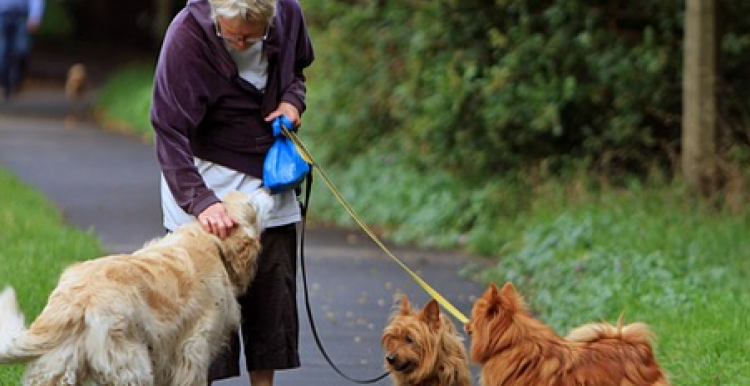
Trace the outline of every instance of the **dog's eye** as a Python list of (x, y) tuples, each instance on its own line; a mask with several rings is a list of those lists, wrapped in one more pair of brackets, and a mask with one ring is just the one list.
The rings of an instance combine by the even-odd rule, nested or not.
[(414, 343), (414, 341), (413, 339), (410, 335), (406, 335), (405, 338), (406, 343), (410, 344)]

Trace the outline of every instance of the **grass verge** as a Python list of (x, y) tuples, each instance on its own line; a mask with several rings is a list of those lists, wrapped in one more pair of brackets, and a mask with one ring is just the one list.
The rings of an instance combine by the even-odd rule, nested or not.
[[(27, 322), (34, 319), (46, 303), (48, 295), (55, 285), (64, 267), (75, 261), (83, 260), (101, 255), (102, 248), (98, 240), (92, 234), (73, 229), (64, 225), (59, 211), (39, 194), (5, 171), (0, 168), (0, 197), (4, 197), (4, 205), (0, 206), (0, 275), (0, 286), (11, 285), (15, 288), (21, 308), (25, 314)], [(0, 366), (0, 385), (18, 385), (24, 368), (18, 364), (13, 366)]]

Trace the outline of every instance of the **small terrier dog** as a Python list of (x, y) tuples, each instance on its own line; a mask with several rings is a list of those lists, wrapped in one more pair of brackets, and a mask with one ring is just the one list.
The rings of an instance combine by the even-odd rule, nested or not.
[(65, 84), (65, 94), (68, 99), (73, 100), (77, 100), (83, 98), (88, 88), (88, 79), (86, 67), (82, 63), (78, 63), (71, 66), (68, 71)]
[(455, 326), (446, 315), (442, 314), (435, 299), (430, 300), (421, 310), (413, 310), (406, 295), (402, 295), (398, 306), (391, 315), (382, 337), (381, 344), (385, 351), (385, 367), (389, 372), (395, 386), (471, 386), (471, 374), (469, 370), (468, 357), (462, 338), (458, 334)]
[(472, 319), (464, 326), (471, 339), (470, 356), (472, 361), (482, 366), (480, 384), (484, 386), (546, 385), (553, 386), (618, 386), (622, 385), (641, 386), (670, 386), (666, 376), (656, 361), (651, 344), (653, 336), (647, 324), (635, 323), (625, 326), (620, 321), (616, 327), (606, 323), (587, 324), (572, 331), (565, 340), (560, 337), (549, 327), (531, 316), (524, 301), (517, 293), (512, 283), (506, 283), (500, 290), (493, 283), (473, 306)]

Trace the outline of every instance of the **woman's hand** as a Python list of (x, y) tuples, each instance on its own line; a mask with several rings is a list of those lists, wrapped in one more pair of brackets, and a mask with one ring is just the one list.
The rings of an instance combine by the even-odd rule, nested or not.
[(222, 239), (226, 238), (229, 234), (229, 230), (235, 226), (234, 220), (229, 216), (223, 203), (217, 202), (207, 208), (197, 216), (200, 223), (206, 231)]
[(281, 102), (275, 111), (271, 112), (265, 119), (265, 121), (270, 122), (276, 118), (283, 115), (287, 117), (293, 124), (295, 128), (299, 128), (301, 124), (301, 118), (298, 110), (293, 104), (286, 102)]

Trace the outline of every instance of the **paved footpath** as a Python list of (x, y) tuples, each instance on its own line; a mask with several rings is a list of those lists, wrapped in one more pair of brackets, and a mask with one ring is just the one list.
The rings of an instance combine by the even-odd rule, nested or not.
[[(0, 107), (0, 165), (43, 193), (60, 208), (67, 222), (84, 230), (92, 230), (109, 252), (125, 252), (137, 249), (150, 239), (163, 234), (158, 196), (159, 173), (152, 147), (139, 140), (106, 131), (87, 121), (69, 119), (76, 106), (64, 100), (61, 91), (49, 90), (31, 91)], [(325, 229), (309, 229), (305, 249), (308, 280), (313, 317), (325, 349), (340, 369), (353, 378), (368, 379), (382, 374), (382, 354), (379, 339), (397, 293), (406, 293), (414, 303), (422, 305), (430, 298), (403, 270), (374, 245), (362, 232)], [(400, 248), (394, 248), (393, 252), (467, 316), (472, 302), (483, 289), (480, 284), (459, 277), (458, 271), (468, 264), (483, 264), (477, 260), (456, 254)], [(311, 334), (309, 321), (304, 311), (302, 286), (299, 291), (302, 368), (278, 373), (276, 385), (353, 385), (333, 371), (320, 353)], [(223, 386), (249, 385), (244, 373), (241, 378), (214, 383)], [(374, 384), (391, 385), (389, 379)]]

